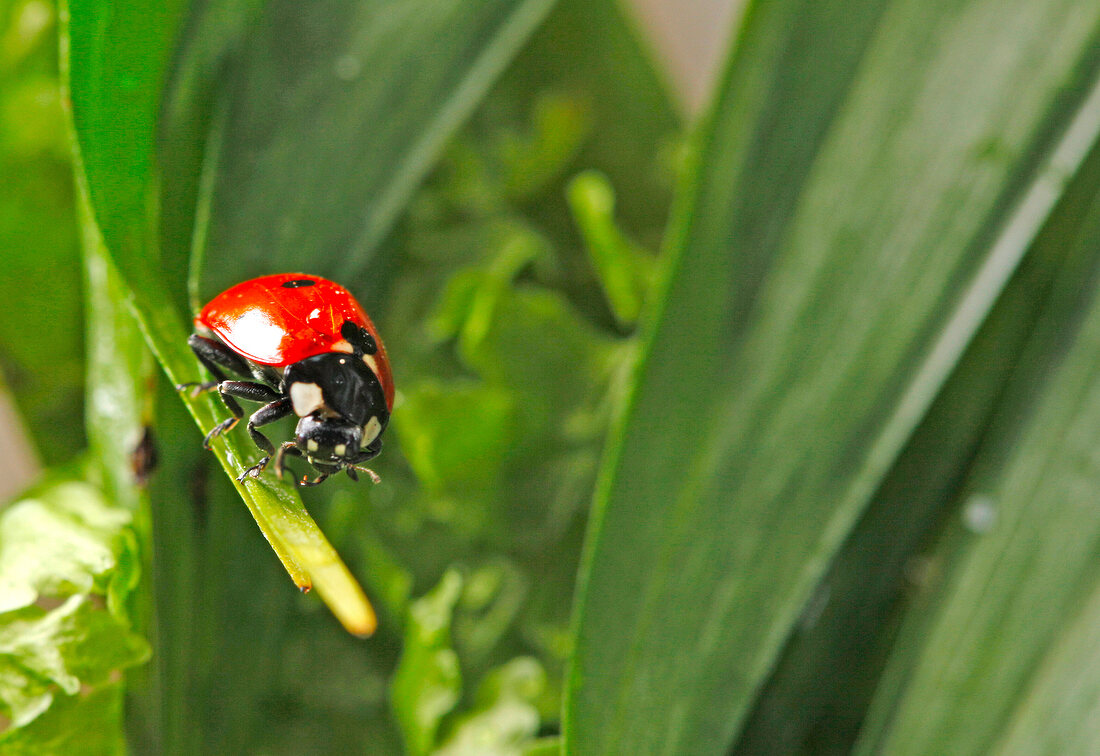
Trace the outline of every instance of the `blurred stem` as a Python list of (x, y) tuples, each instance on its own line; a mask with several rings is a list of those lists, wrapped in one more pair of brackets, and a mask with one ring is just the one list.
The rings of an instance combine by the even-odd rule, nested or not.
[[(156, 635), (155, 599), (152, 584), (152, 525), (148, 493), (138, 484), (133, 466), (136, 451), (152, 421), (152, 387), (155, 383), (154, 367), (138, 325), (125, 304), (124, 291), (108, 258), (83, 192), (78, 192), (77, 202), (83, 230), (83, 264), (87, 335), (86, 424), (90, 449), (91, 469), (112, 505), (132, 511), (143, 576), (132, 595), (129, 613), (137, 631), (152, 641)], [(165, 752), (157, 738), (165, 732), (163, 688), (155, 665), (144, 665), (127, 672), (129, 740), (142, 751)]]
[(212, 200), (224, 137), (228, 110), (228, 97), (224, 89), (217, 100), (203, 149), (202, 163), (197, 193), (194, 224), (192, 232), (187, 282), (189, 305), (193, 314), (199, 311), (204, 301), (201, 294), (201, 282), (204, 263)]

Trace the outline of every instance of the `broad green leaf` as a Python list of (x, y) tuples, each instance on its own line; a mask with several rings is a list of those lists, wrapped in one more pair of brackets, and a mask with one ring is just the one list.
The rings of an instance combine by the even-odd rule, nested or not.
[[(1095, 560), (1100, 524), (1093, 502), (1100, 496), (1100, 475), (1094, 458), (1100, 424), (1100, 396), (1095, 379), (1100, 363), (1100, 255), (1100, 200), (1094, 195), (1085, 226), (1065, 242), (1077, 248), (1062, 273), (1009, 385), (1007, 395), (982, 446), (962, 494), (962, 506), (932, 556), (928, 595), (911, 610), (877, 695), (860, 753), (995, 753), (1010, 728), (1017, 745), (1045, 737), (1047, 723), (1035, 719), (1032, 696), (1051, 697), (1057, 685), (1069, 691), (1095, 685), (1100, 669), (1081, 667), (1056, 679), (1042, 678), (1046, 665), (1064, 665), (1063, 633), (1071, 644), (1075, 628), (1099, 583)], [(1095, 701), (1085, 701), (1069, 717), (1097, 735), (1086, 714)], [(1100, 89), (1092, 95), (1093, 118), (1100, 122)]]
[(79, 147), (80, 179), (96, 224), (126, 282), (146, 293), (156, 279), (153, 207), (155, 127), (160, 95), (175, 37), (182, 22), (185, 5), (181, 0), (153, 3), (131, 0), (122, 4), (100, 0), (69, 0), (62, 10), (62, 67), (73, 126)]
[(448, 571), (432, 592), (412, 603), (406, 625), (405, 641), (401, 660), (392, 682), (392, 703), (395, 717), (401, 728), (407, 752), (413, 756), (428, 754), (433, 748), (441, 720), (457, 703), (461, 695), (462, 681), (457, 656), (451, 646), (450, 631), (453, 610), (462, 590), (462, 577), (456, 572)]
[(834, 555), (980, 325), (1096, 136), (1099, 125), (1086, 118), (1054, 149), (1081, 102), (1081, 79), (1100, 24), (1100, 10), (1089, 3), (898, 2), (758, 3), (749, 10), (713, 108), (698, 135), (669, 242), (669, 274), (652, 318), (636, 390), (608, 458), (595, 506), (577, 609), (577, 642), (565, 713), (566, 749), (578, 753), (715, 753), (726, 749)]
[(472, 4), (457, 0), (377, 0), (361, 3), (269, 1), (234, 59), (229, 74), (231, 91), (210, 208), (209, 234), (205, 242), (208, 280), (213, 291), (259, 271), (307, 269), (336, 277), (352, 287), (366, 274), (373, 252), (389, 231), (451, 134), (465, 119), (551, 7), (554, 0), (496, 0)]
[[(72, 102), (78, 201), (85, 218), (85, 248), (107, 256), (120, 275), (120, 286), (149, 344), (173, 384), (199, 379), (196, 363), (188, 348), (180, 314), (167, 304), (173, 301), (157, 278), (153, 261), (156, 247), (145, 213), (152, 185), (151, 168), (154, 119), (161, 86), (161, 62), (166, 56), (171, 37), (171, 18), (161, 5), (152, 12), (81, 0), (70, 9), (69, 21), (62, 33), (62, 69)], [(293, 486), (266, 478), (235, 485), (256, 521), (296, 584), (303, 589), (314, 587), (350, 632), (369, 636), (377, 621), (360, 587), (306, 511)], [(235, 478), (253, 456), (238, 436), (228, 436), (215, 443), (215, 451), (225, 471)], [(183, 397), (201, 428), (211, 429), (221, 413), (211, 397)], [(111, 141), (113, 118), (125, 125), (126, 140)], [(129, 54), (149, 66), (136, 73), (122, 55)]]
[(1009, 756), (1026, 756), (1043, 753), (1064, 756), (1087, 756), (1094, 752), (1100, 732), (1097, 726), (1097, 708), (1100, 703), (1100, 660), (1096, 657), (1100, 644), (1100, 593), (1094, 584), (1092, 594), (1085, 599), (1079, 612), (1071, 612), (1072, 616), (1053, 640), (1041, 663), (1033, 672), (1028, 690), (1020, 697), (1005, 731), (998, 740), (992, 752)]
[(887, 619), (912, 587), (914, 575), (927, 560), (919, 552), (956, 504), (955, 494), (996, 409), (1012, 372), (1045, 305), (1061, 294), (1051, 288), (1065, 266), (1081, 267), (1073, 258), (1091, 259), (1096, 251), (1072, 242), (1092, 216), (1100, 212), (1093, 203), (1100, 189), (1100, 149), (1094, 148), (953, 374), (874, 497), (873, 502), (830, 569), (754, 709), (734, 752), (738, 755), (795, 751), (809, 739), (819, 744), (822, 738), (842, 737), (848, 749), (886, 659), (884, 650), (895, 635), (897, 623)]

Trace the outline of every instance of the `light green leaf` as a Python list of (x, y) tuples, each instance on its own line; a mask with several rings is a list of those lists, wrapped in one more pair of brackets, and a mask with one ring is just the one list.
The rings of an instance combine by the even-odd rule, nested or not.
[(457, 703), (461, 695), (462, 680), (457, 656), (451, 647), (450, 630), (453, 610), (462, 590), (462, 578), (457, 572), (448, 571), (432, 592), (414, 602), (410, 607), (402, 656), (392, 683), (392, 703), (395, 717), (401, 729), (407, 752), (413, 756), (419, 756), (431, 752), (442, 719)]
[[(82, 687), (103, 684), (113, 672), (147, 661), (150, 649), (143, 638), (130, 632), (125, 623), (95, 605), (87, 596), (73, 595), (58, 607), (49, 611), (31, 607), (0, 615), (0, 679), (4, 680), (3, 699), (15, 727), (23, 726), (46, 709), (58, 689), (68, 695), (77, 695)], [(28, 691), (37, 691), (38, 695), (29, 698)]]
[(568, 188), (568, 196), (572, 210), (585, 241), (586, 248), (612, 310), (621, 325), (633, 325), (651, 288), (655, 261), (636, 245), (630, 242), (617, 227), (614, 218), (615, 195), (606, 177), (593, 171), (588, 171), (574, 178)]
[(107, 576), (118, 567), (120, 529), (130, 523), (131, 515), (125, 510), (108, 506), (99, 492), (87, 484), (75, 482), (62, 482), (7, 507), (0, 517), (0, 614), (30, 606), (40, 598), (89, 593), (95, 588), (104, 589)]
[(0, 735), (0, 748), (6, 756), (124, 756), (128, 751), (121, 727), (104, 727), (102, 723), (120, 721), (123, 714), (124, 687), (122, 683), (114, 683), (72, 696), (59, 696), (50, 710), (26, 726), (7, 730)]
[[(566, 706), (566, 749), (578, 753), (719, 753), (727, 748), (834, 555), (991, 307), (1098, 133), (1078, 86), (1100, 25), (1100, 10), (1089, 3), (948, 1), (932, 3), (898, 2), (758, 3), (749, 10), (715, 105), (700, 131), (669, 242), (670, 272), (652, 320), (637, 388), (608, 458), (591, 526), (578, 606), (577, 644)], [(1063, 132), (1079, 111), (1084, 114), (1063, 140)]]

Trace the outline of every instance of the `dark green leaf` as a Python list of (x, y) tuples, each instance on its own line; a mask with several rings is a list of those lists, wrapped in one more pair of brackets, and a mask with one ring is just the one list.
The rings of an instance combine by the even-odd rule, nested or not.
[(701, 131), (669, 244), (671, 270), (652, 324), (635, 396), (609, 458), (596, 506), (580, 597), (577, 647), (566, 710), (567, 749), (577, 753), (720, 752), (726, 748), (836, 551), (979, 326), (1094, 138), (1097, 124), (1084, 123), (1060, 153), (1050, 149), (1081, 103), (1080, 82), (1100, 25), (1100, 11), (1090, 4), (945, 2), (758, 3), (750, 9), (714, 108)]
[(495, 0), (473, 4), (454, 0), (375, 0), (369, 3), (317, 2), (304, 5), (290, 0), (270, 1), (233, 64), (232, 89), (211, 203), (209, 235), (205, 245), (212, 291), (239, 280), (245, 272), (304, 269), (334, 276), (352, 286), (367, 271), (367, 264), (444, 145), (552, 6), (554, 0)]

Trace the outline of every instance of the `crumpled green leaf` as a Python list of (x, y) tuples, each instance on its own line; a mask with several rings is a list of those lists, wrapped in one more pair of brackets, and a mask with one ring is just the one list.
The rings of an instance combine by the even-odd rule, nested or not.
[(119, 549), (116, 542), (122, 529), (130, 523), (130, 512), (108, 506), (93, 486), (77, 482), (63, 482), (8, 507), (0, 518), (0, 614), (30, 606), (42, 596), (56, 596), (90, 592), (98, 586), (102, 588), (110, 572), (118, 565)]
[(133, 589), (138, 568), (128, 510), (111, 507), (91, 485), (67, 480), (49, 486), (0, 513), (0, 710), (12, 720), (12, 728), (3, 734), (2, 743), (45, 712), (60, 698), (87, 694), (91, 689), (112, 681), (119, 671), (147, 660), (151, 651), (145, 639), (132, 631), (123, 608), (127, 594)]

